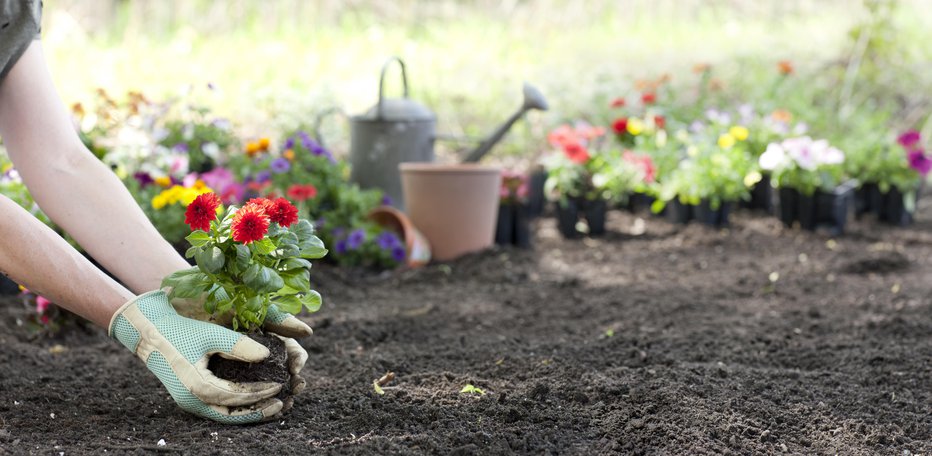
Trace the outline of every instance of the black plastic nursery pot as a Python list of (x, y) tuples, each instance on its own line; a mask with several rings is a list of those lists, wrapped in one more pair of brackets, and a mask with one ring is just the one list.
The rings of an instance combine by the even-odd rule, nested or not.
[(495, 243), (499, 245), (513, 245), (526, 248), (531, 246), (530, 223), (529, 209), (525, 204), (501, 204), (499, 207), (498, 218), (495, 237)]
[(583, 213), (589, 228), (589, 235), (603, 235), (605, 232), (605, 224), (608, 204), (603, 200), (588, 200), (583, 202)]
[(759, 210), (768, 213), (773, 213), (774, 208), (773, 195), (773, 188), (771, 184), (771, 180), (769, 175), (763, 175), (761, 180), (750, 189), (750, 199), (740, 203), (742, 207), (753, 210)]
[(628, 196), (627, 201), (624, 207), (629, 213), (638, 213), (651, 210), (652, 205), (656, 199), (652, 196), (642, 193), (633, 193)]
[(666, 204), (665, 209), (667, 219), (672, 223), (677, 224), (686, 224), (694, 219), (694, 210), (695, 206), (683, 204), (678, 198), (675, 198)]
[(855, 211), (855, 215), (859, 217), (865, 214), (874, 213), (879, 209), (882, 204), (882, 196), (879, 187), (876, 183), (863, 183), (855, 192), (854, 201)]
[(558, 230), (564, 237), (569, 239), (578, 237), (580, 233), (576, 230), (576, 225), (579, 219), (580, 211), (576, 201), (572, 199), (567, 199), (557, 202), (555, 214), (557, 219)]
[(544, 211), (547, 202), (544, 190), (546, 181), (548, 177), (548, 173), (543, 170), (538, 170), (531, 173), (528, 182), (528, 195), (527, 212), (530, 217), (536, 217), (541, 215)]
[(820, 227), (827, 229), (831, 235), (838, 235), (843, 233), (851, 209), (854, 205), (854, 193), (855, 185), (854, 181), (848, 181), (829, 191), (818, 190), (812, 195), (804, 195), (794, 189), (786, 188), (780, 188), (780, 217), (782, 222), (789, 227), (798, 222), (801, 229), (813, 231)]
[[(854, 200), (856, 215), (860, 217), (867, 214), (874, 214), (878, 221), (897, 226), (905, 226), (912, 223), (914, 214), (906, 208), (905, 195), (899, 188), (893, 187), (886, 193), (881, 192), (879, 185), (875, 183), (864, 183), (855, 193)], [(920, 194), (917, 190), (916, 199)]]
[(718, 208), (713, 209), (709, 200), (702, 200), (699, 205), (694, 207), (694, 219), (704, 224), (715, 227), (720, 227), (728, 225), (729, 221), (729, 216), (733, 203), (731, 202), (722, 202)]
[(10, 296), (15, 295), (20, 293), (19, 286), (15, 281), (8, 278), (6, 275), (0, 274), (0, 296)]

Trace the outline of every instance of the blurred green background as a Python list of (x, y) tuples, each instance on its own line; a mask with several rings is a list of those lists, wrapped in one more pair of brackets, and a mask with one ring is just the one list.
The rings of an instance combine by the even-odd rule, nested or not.
[[(353, 1), (319, 0), (210, 1), (204, 0), (50, 0), (44, 3), (43, 45), (65, 102), (89, 101), (98, 86), (117, 96), (134, 89), (156, 99), (188, 93), (230, 118), (247, 134), (259, 135), (310, 124), (317, 113), (334, 106), (354, 115), (376, 103), (380, 67), (389, 55), (401, 56), (407, 64), (411, 95), (438, 113), (438, 132), (473, 137), (486, 134), (519, 105), (522, 80), (536, 84), (551, 101), (551, 112), (531, 114), (494, 153), (499, 157), (533, 158), (545, 148), (544, 133), (559, 121), (590, 116), (616, 95), (630, 92), (638, 79), (669, 75), (673, 84), (695, 80), (694, 65), (711, 64), (717, 81), (734, 93), (755, 90), (755, 81), (769, 78), (779, 60), (790, 60), (811, 92), (837, 93), (839, 109), (879, 100), (907, 126), (923, 127), (932, 91), (932, 5), (926, 0), (593, 0)], [(333, 117), (325, 122), (324, 134), (338, 152), (346, 150), (346, 123)], [(391, 72), (389, 93), (400, 94), (397, 73)], [(796, 100), (797, 109), (804, 108), (810, 97)], [(219, 88), (215, 91), (206, 90), (208, 82)]]

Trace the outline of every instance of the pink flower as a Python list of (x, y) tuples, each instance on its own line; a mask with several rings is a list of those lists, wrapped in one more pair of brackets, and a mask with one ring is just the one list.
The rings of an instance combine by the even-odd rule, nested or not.
[(42, 296), (38, 296), (36, 299), (36, 309), (37, 313), (41, 315), (47, 311), (52, 303), (46, 298)]
[(909, 151), (908, 156), (909, 163), (912, 168), (919, 172), (922, 176), (926, 176), (932, 169), (932, 159), (925, 155), (924, 151), (920, 149)]
[(898, 136), (897, 142), (905, 148), (910, 149), (915, 145), (921, 140), (921, 136), (919, 132), (915, 130), (910, 130)]

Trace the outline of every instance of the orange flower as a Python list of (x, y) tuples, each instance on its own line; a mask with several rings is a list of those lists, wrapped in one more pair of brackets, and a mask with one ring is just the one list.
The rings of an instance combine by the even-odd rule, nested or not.
[(284, 159), (285, 158), (290, 161), (293, 161), (295, 157), (295, 153), (294, 153), (293, 149), (288, 149), (283, 152)]
[(784, 109), (776, 109), (771, 115), (772, 119), (779, 122), (785, 123), (789, 123), (792, 119), (792, 114), (788, 111)]
[(699, 74), (705, 73), (711, 70), (711, 65), (710, 65), (706, 63), (700, 63), (693, 66), (693, 72)]
[(260, 147), (258, 143), (251, 142), (247, 142), (245, 149), (246, 154), (252, 157), (253, 156), (260, 152)]
[(791, 62), (786, 60), (784, 60), (777, 63), (780, 74), (785, 75), (785, 76), (794, 73), (794, 68)]
[(258, 143), (259, 146), (262, 151), (266, 151), (269, 149), (270, 143), (270, 139), (266, 137), (260, 138), (260, 139)]

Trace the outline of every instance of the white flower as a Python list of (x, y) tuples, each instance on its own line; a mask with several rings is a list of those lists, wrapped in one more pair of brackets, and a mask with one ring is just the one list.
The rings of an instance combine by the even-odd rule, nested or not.
[(772, 171), (789, 163), (789, 159), (783, 147), (777, 143), (769, 143), (764, 153), (759, 157), (759, 163), (762, 169)]
[(821, 154), (820, 160), (822, 164), (832, 165), (841, 164), (845, 161), (845, 154), (840, 150), (834, 147), (829, 147)]
[(821, 148), (827, 147), (827, 141), (823, 146), (819, 141), (815, 142), (807, 136), (796, 138), (791, 138), (784, 141), (783, 144), (787, 154), (800, 168), (811, 171), (816, 169), (818, 165), (816, 158), (817, 154), (816, 151)]

